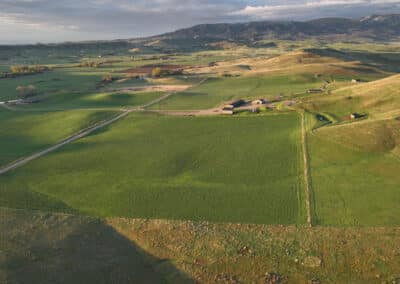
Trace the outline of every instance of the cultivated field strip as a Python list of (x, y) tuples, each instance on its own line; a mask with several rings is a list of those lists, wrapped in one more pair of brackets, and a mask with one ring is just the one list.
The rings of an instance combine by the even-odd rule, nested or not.
[(64, 146), (75, 141), (84, 137), (94, 132), (115, 122), (123, 118), (133, 111), (129, 110), (123, 112), (117, 116), (116, 116), (111, 119), (104, 121), (86, 129), (82, 131), (77, 134), (70, 137), (53, 146), (42, 151), (36, 153), (12, 163), (6, 167), (0, 168), (0, 175), (4, 174), (10, 171), (20, 167), (31, 161), (39, 158), (45, 155), (55, 151)]

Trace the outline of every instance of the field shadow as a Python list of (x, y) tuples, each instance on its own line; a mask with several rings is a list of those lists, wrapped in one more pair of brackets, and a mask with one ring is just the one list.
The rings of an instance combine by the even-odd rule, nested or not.
[(0, 259), (0, 274), (6, 275), (6, 283), (10, 284), (39, 283), (44, 284), (48, 283), (101, 284), (118, 283), (116, 284), (133, 283), (195, 283), (189, 277), (179, 270), (168, 260), (160, 259), (149, 254), (133, 242), (121, 235), (113, 228), (101, 220), (92, 218), (58, 214), (35, 213), (24, 211), (12, 211), (5, 216), (3, 208), (1, 214), (0, 230), (3, 235), (0, 250), (5, 253), (5, 258)]
[(400, 54), (392, 52), (377, 53), (362, 51), (341, 51), (329, 48), (324, 49), (312, 48), (310, 49), (306, 49), (306, 51), (320, 56), (324, 56), (336, 58), (345, 61), (358, 61), (367, 66), (380, 68), (378, 69), (389, 72), (400, 72)]

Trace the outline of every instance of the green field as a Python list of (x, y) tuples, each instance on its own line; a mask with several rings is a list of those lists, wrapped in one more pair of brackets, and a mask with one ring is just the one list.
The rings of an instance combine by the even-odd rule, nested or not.
[(44, 149), (89, 126), (99, 121), (110, 117), (116, 114), (116, 112), (108, 111), (81, 111), (77, 110), (58, 112), (13, 112), (6, 110), (0, 109), (0, 119), (1, 123), (0, 130), (0, 167), (8, 163), (39, 150)]
[[(311, 168), (314, 203), (314, 216), (317, 224), (327, 226), (398, 226), (400, 222), (398, 211), (398, 205), (400, 201), (399, 189), (400, 179), (398, 172), (400, 159), (389, 152), (391, 148), (388, 143), (389, 133), (377, 132), (376, 140), (372, 141), (371, 136), (374, 130), (370, 124), (363, 123), (359, 128), (345, 130), (352, 125), (326, 128), (309, 135), (309, 145), (311, 161)], [(380, 123), (377, 129), (381, 130), (384, 126)]]
[(167, 109), (171, 110), (188, 109), (205, 109), (215, 107), (224, 102), (236, 99), (251, 98), (274, 98), (281, 95), (286, 96), (294, 95), (297, 93), (302, 93), (311, 88), (320, 88), (323, 82), (309, 74), (299, 74), (301, 75), (283, 76), (270, 76), (264, 75), (247, 77), (227, 78), (211, 78), (199, 86), (193, 88), (186, 92), (179, 93), (160, 103), (152, 107), (152, 109)]
[(94, 91), (97, 83), (101, 80), (101, 74), (84, 74), (72, 69), (62, 69), (58, 70), (50, 71), (39, 74), (29, 75), (17, 77), (16, 78), (0, 79), (0, 100), (9, 100), (18, 98), (18, 93), (15, 89), (19, 86), (24, 86), (31, 85), (35, 86), (40, 95), (55, 95), (66, 92), (71, 93), (77, 92), (81, 93), (85, 92)]
[(104, 132), (100, 132), (70, 145), (58, 152), (42, 158), (22, 168), (0, 177), (2, 202), (1, 206), (14, 206), (14, 195), (22, 191), (41, 195), (38, 201), (39, 208), (44, 197), (52, 200), (45, 208), (55, 210), (74, 210), (89, 215), (176, 219), (184, 219), (275, 224), (302, 224), (305, 219), (302, 180), (302, 174), (298, 115), (294, 113), (282, 115), (229, 118), (182, 118), (148, 115), (132, 115)]

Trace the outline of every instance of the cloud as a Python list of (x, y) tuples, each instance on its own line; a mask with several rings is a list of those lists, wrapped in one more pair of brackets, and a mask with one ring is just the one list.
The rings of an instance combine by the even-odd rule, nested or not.
[(369, 13), (390, 12), (388, 11), (394, 12), (399, 11), (400, 0), (322, 0), (320, 1), (298, 1), (285, 4), (274, 4), (253, 6), (248, 5), (242, 9), (235, 11), (230, 14), (234, 15), (258, 19), (267, 19), (288, 18), (292, 16), (303, 19), (327, 16), (350, 16), (355, 17), (365, 15)]
[(286, 0), (282, 1), (274, 0), (132, 0), (0, 0), (0, 43), (16, 41), (43, 42), (74, 40), (125, 38), (147, 36), (167, 32), (181, 28), (203, 23), (234, 22), (264, 19), (307, 19), (328, 16), (336, 16), (357, 17), (371, 14), (400, 12), (400, 0), (320, 0)]

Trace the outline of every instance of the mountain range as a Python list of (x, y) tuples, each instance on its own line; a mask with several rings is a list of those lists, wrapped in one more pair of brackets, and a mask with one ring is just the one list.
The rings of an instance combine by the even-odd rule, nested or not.
[(203, 24), (169, 33), (152, 38), (167, 39), (191, 39), (214, 40), (250, 40), (273, 39), (303, 39), (313, 37), (348, 36), (382, 41), (391, 40), (400, 37), (400, 14), (392, 14), (390, 15), (376, 15), (365, 17), (358, 19), (336, 18), (324, 18), (302, 22), (296, 21), (266, 21), (245, 23), (219, 24)]

